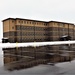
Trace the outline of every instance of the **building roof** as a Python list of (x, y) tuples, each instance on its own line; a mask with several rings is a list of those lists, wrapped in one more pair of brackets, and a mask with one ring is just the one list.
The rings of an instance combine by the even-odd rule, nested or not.
[(10, 19), (15, 20), (15, 18), (8, 18), (1, 21), (3, 22)]
[(70, 24), (75, 25), (72, 23), (63, 22), (57, 21), (48, 21), (50, 22), (61, 23), (66, 24)]
[(46, 23), (48, 21), (43, 21), (30, 19), (18, 18), (8, 18), (6, 19), (5, 19), (1, 22), (3, 22), (10, 19), (14, 20), (18, 20), (16, 19), (21, 20), (25, 20), (30, 21), (34, 21), (37, 22), (35, 21), (40, 22), (45, 22)]
[(2, 22), (3, 22), (10, 19), (14, 20), (18, 20), (16, 19), (21, 20), (25, 20), (30, 21), (34, 21), (37, 22), (35, 21), (39, 22), (43, 22), (48, 23), (52, 22), (59, 23), (68, 24), (75, 25), (72, 23), (63, 22), (55, 21), (43, 21), (30, 19), (18, 18), (6, 18), (8, 19), (4, 19)]
[(35, 21), (40, 22), (48, 22), (46, 21), (42, 21), (38, 20), (28, 19), (19, 18), (15, 18), (15, 19), (24, 20), (33, 21), (37, 22)]

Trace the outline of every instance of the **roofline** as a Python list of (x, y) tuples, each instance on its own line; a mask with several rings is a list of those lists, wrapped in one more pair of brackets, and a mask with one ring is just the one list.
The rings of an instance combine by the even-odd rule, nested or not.
[(34, 21), (41, 22), (48, 22), (46, 21), (42, 21), (38, 20), (28, 19), (19, 18), (15, 18), (15, 19), (24, 20)]
[(1, 21), (3, 22), (10, 19), (15, 20), (19, 19), (20, 20), (24, 20), (33, 21), (37, 22), (35, 21), (40, 22), (46, 22), (48, 21), (43, 21), (30, 19), (18, 18), (8, 18)]
[(48, 21), (50, 22), (61, 23), (66, 24), (70, 24), (75, 25), (72, 23), (63, 22), (57, 21)]
[(15, 18), (8, 18), (1, 21), (3, 22), (10, 19), (15, 20)]
[(69, 24), (75, 25), (72, 23), (63, 22), (57, 21), (43, 21), (30, 19), (18, 18), (8, 18), (1, 21), (3, 22), (10, 19), (15, 20), (19, 19), (20, 20), (25, 20), (30, 21), (34, 21), (37, 22), (35, 21), (40, 22), (49, 23), (53, 22), (58, 23)]

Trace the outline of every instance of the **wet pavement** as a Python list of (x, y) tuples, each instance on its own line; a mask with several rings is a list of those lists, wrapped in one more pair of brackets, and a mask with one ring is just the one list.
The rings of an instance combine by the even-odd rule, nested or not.
[(3, 64), (3, 55), (1, 51), (0, 54), (0, 75), (75, 75), (75, 60), (68, 62), (56, 63), (54, 66), (50, 65), (40, 65), (33, 67), (25, 69), (18, 70), (10, 71), (4, 69)]

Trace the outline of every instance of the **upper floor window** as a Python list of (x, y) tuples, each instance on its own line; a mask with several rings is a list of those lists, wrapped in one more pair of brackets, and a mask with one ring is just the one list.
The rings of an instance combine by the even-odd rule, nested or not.
[(13, 23), (14, 23), (13, 19), (12, 22)]
[(26, 21), (23, 22), (26, 23)]
[(19, 22), (20, 24), (20, 21)]
[(61, 27), (65, 27), (65, 24), (62, 23), (61, 25), (63, 26)]
[(14, 29), (14, 27), (11, 28)]
[(58, 23), (59, 26), (62, 27), (60, 26), (65, 27), (65, 24), (61, 23)]
[(36, 22), (35, 23), (36, 25)]
[(28, 25), (28, 20), (27, 23)]
[(31, 22), (30, 23), (31, 25)]
[(23, 21), (20, 22), (23, 23)]

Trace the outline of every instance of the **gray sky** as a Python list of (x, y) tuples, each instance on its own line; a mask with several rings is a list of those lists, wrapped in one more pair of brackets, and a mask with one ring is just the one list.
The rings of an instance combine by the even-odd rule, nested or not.
[(34, 19), (39, 20), (43, 20), (48, 21), (53, 20), (57, 21), (70, 22), (75, 23), (75, 0), (0, 0), (0, 38), (2, 38), (2, 22), (1, 22), (2, 20), (10, 17), (13, 18), (17, 18), (15, 17), (19, 18)]

